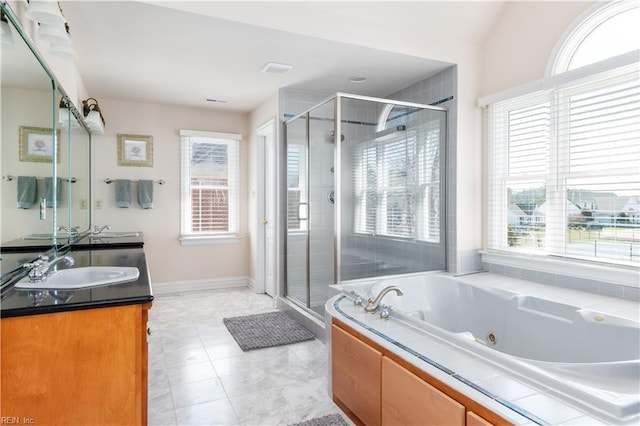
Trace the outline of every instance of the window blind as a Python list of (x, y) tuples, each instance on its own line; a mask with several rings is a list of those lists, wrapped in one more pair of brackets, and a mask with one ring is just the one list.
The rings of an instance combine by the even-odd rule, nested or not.
[(521, 251), (618, 263), (640, 262), (640, 144), (640, 82), (637, 63), (578, 79), (489, 105), (487, 117), (489, 147), (488, 166), (488, 248), (513, 251)]
[(305, 158), (303, 154), (303, 147), (293, 145), (288, 147), (287, 152), (287, 227), (288, 231), (303, 231), (307, 229), (307, 221), (301, 219), (299, 210), (301, 204), (306, 202), (306, 189)]
[(353, 150), (354, 165), (352, 178), (355, 203), (354, 226), (357, 233), (416, 239), (437, 242), (439, 238), (439, 208), (440, 168), (439, 160), (440, 138), (440, 121), (432, 121), (415, 127), (410, 130), (399, 130), (359, 144)]
[(213, 134), (209, 136), (204, 132), (194, 132), (195, 134), (182, 134), (181, 138), (182, 152), (181, 158), (182, 180), (182, 235), (207, 236), (238, 234), (239, 173), (239, 140), (232, 138), (225, 138), (223, 134)]

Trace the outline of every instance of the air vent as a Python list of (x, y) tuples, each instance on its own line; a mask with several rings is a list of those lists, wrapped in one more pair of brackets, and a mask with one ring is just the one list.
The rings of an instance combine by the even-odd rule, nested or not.
[(289, 72), (293, 67), (292, 65), (285, 64), (273, 62), (269, 62), (265, 64), (261, 70), (262, 72), (276, 74), (285, 74)]
[(219, 99), (210, 98), (206, 98), (206, 100), (207, 102), (216, 103), (226, 104), (228, 102), (227, 100)]

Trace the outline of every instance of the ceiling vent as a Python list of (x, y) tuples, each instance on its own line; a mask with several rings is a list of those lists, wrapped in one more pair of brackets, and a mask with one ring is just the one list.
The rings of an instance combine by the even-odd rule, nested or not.
[(293, 67), (292, 65), (285, 64), (273, 62), (269, 62), (262, 66), (264, 67), (260, 70), (265, 73), (280, 74), (285, 74), (289, 72)]

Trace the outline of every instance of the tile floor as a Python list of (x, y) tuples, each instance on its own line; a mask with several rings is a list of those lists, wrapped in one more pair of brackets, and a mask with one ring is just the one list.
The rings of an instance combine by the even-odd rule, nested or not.
[(228, 317), (273, 311), (273, 298), (256, 294), (248, 288), (229, 289), (156, 296), (150, 315), (149, 323), (152, 333), (149, 337), (149, 425), (286, 425), (333, 413), (339, 412), (327, 393), (327, 348), (318, 340), (247, 352), (241, 351), (221, 320)]

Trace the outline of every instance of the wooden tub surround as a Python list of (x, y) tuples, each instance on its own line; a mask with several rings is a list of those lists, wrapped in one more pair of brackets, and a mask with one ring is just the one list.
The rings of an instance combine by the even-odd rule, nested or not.
[(485, 407), (438, 380), (374, 342), (337, 319), (333, 318), (331, 327), (332, 387), (334, 401), (356, 424), (369, 426), (386, 425), (438, 425), (465, 426), (513, 425)]

